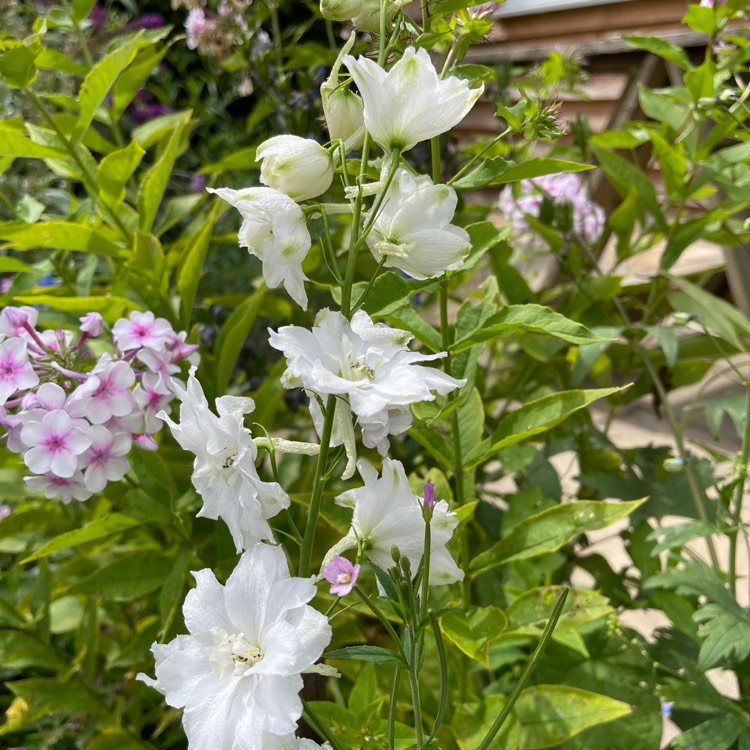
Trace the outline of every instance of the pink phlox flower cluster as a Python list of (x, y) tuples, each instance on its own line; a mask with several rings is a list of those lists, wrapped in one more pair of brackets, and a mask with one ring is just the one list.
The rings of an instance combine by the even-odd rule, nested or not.
[(201, 54), (212, 54), (219, 58), (224, 57), (232, 46), (242, 43), (250, 33), (245, 17), (246, 12), (251, 0), (223, 0), (218, 4), (216, 13), (207, 9), (204, 0), (198, 4), (192, 3), (184, 25), (187, 35), (186, 45), (189, 49), (196, 50)]
[(118, 481), (131, 469), (127, 456), (133, 444), (152, 451), (158, 447), (153, 435), (163, 426), (155, 413), (167, 411), (175, 395), (171, 376), (179, 371), (178, 360), (195, 359), (197, 347), (186, 343), (186, 332), (176, 333), (165, 319), (156, 317), (150, 312), (135, 312), (117, 321), (112, 329), (114, 350), (95, 357), (86, 342), (101, 335), (105, 324), (99, 312), (83, 315), (78, 333), (68, 330), (37, 330), (38, 311), (29, 307), (5, 307), (0, 313), (0, 424), (4, 429), (8, 449), (21, 455), (31, 475), (24, 478), (29, 488), (67, 503), (74, 499), (82, 501), (103, 490), (109, 481)]
[(506, 219), (511, 225), (512, 239), (529, 251), (547, 252), (549, 246), (544, 239), (531, 228), (527, 216), (539, 219), (545, 198), (555, 206), (569, 205), (572, 218), (572, 230), (577, 237), (588, 244), (594, 244), (601, 234), (606, 218), (602, 207), (590, 199), (583, 182), (577, 174), (563, 172), (521, 181), (517, 188), (508, 185), (501, 193), (498, 204)]

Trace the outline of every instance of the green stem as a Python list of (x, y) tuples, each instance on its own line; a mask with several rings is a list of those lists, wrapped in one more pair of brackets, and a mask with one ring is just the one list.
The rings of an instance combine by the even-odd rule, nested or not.
[(352, 308), (352, 312), (356, 312), (361, 307), (372, 288), (376, 279), (377, 279), (385, 263), (387, 256), (383, 256), (379, 262), (377, 267), (370, 279), (366, 287)]
[(277, 9), (275, 0), (268, 0), (267, 4), (269, 9), (271, 22), (273, 45), (276, 61), (277, 69), (277, 75), (283, 75), (283, 46), (281, 37), (281, 33)]
[(336, 399), (335, 395), (329, 395), (326, 406), (320, 446), (320, 451), (318, 455), (308, 516), (300, 552), (299, 576), (306, 579), (310, 574), (313, 548), (318, 518), (325, 484), (324, 477), (333, 429), (336, 404)]
[(423, 567), (422, 574), (422, 587), (420, 607), (420, 619), (424, 619), (427, 616), (429, 593), (430, 559), (431, 551), (431, 522), (427, 520), (425, 524), (424, 541)]
[(431, 20), (429, 11), (428, 0), (421, 0), (421, 5), (422, 21), (423, 29), (424, 33), (429, 33), (431, 29)]
[(737, 592), (737, 577), (736, 570), (738, 541), (742, 520), (742, 510), (746, 479), (748, 468), (747, 464), (750, 457), (750, 380), (745, 382), (746, 392), (745, 421), (744, 426), (742, 448), (740, 457), (738, 482), (735, 491), (734, 509), (731, 517), (733, 531), (729, 538), (728, 577), (732, 593), (736, 596)]
[(507, 129), (497, 136), (479, 152), (475, 155), (449, 180), (447, 184), (451, 185), (461, 177), (469, 168), (502, 139), (511, 132), (511, 128), (505, 128)]
[(401, 672), (402, 667), (398, 666), (395, 669), (390, 698), (388, 726), (389, 738), (389, 746), (390, 750), (395, 750), (395, 727), (397, 708), (397, 698)]
[(418, 676), (415, 661), (416, 661), (417, 649), (413, 649), (413, 663), (409, 665), (408, 673), (414, 716), (414, 722), (416, 745), (417, 750), (421, 750), (424, 744), (424, 732), (422, 722), (422, 715)]
[(447, 707), (449, 693), (447, 656), (439, 624), (432, 610), (429, 610), (428, 614), (437, 647), (440, 673), (440, 693), (438, 709), (432, 731), (429, 736), (427, 742), (428, 746), (435, 737), (443, 721)]
[(398, 649), (399, 653), (406, 663), (406, 658), (401, 640), (391, 624), (380, 609), (367, 595), (359, 586), (355, 585), (354, 590), (363, 603), (369, 608), (385, 628), (393, 640)]
[(538, 645), (517, 682), (502, 711), (495, 721), (477, 750), (489, 750), (495, 737), (498, 733), (511, 712), (525, 686), (538, 664), (543, 653), (546, 648), (562, 612), (568, 592), (566, 587), (559, 599), (545, 628)]
[(301, 698), (305, 718), (308, 723), (331, 747), (334, 750), (340, 750), (340, 746), (336, 741), (334, 736), (325, 724), (311, 708), (309, 703), (303, 698)]

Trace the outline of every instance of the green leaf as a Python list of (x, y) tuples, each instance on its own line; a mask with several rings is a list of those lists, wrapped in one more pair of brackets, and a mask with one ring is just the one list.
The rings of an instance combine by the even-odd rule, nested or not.
[(60, 535), (49, 541), (36, 551), (22, 560), (21, 565), (46, 557), (55, 552), (77, 546), (91, 541), (108, 537), (134, 527), (141, 524), (139, 520), (114, 512), (99, 516), (81, 528), (70, 531)]
[(462, 270), (469, 270), (475, 267), (482, 257), (498, 244), (506, 239), (509, 235), (511, 230), (510, 226), (497, 227), (493, 222), (487, 221), (473, 223), (465, 228), (469, 235), (471, 244), (471, 248), (462, 268)]
[(505, 416), (500, 422), (491, 436), (469, 450), (464, 461), (465, 467), (474, 466), (494, 456), (499, 450), (551, 429), (575, 412), (586, 407), (594, 401), (619, 392), (622, 388), (563, 391), (545, 396), (530, 402)]
[(485, 668), (489, 668), (489, 652), (490, 644), (499, 637), (507, 627), (508, 620), (504, 612), (497, 607), (490, 606), (486, 607), (476, 607), (468, 611), (458, 610), (451, 611), (443, 615), (440, 619), (440, 628), (443, 635), (467, 656), (480, 662)]
[(102, 733), (93, 738), (86, 746), (86, 750), (153, 750), (153, 745), (140, 741), (123, 729), (115, 728), (105, 728)]
[(137, 93), (143, 86), (169, 50), (169, 46), (163, 46), (162, 49), (156, 50), (149, 48), (141, 50), (129, 66), (118, 78), (112, 88), (112, 94), (111, 117), (115, 120), (120, 117)]
[(139, 229), (146, 234), (150, 232), (177, 157), (187, 149), (187, 134), (192, 126), (191, 119), (191, 111), (183, 113), (169, 139), (162, 154), (143, 179), (138, 195)]
[(732, 662), (743, 663), (750, 655), (750, 615), (737, 605), (726, 609), (719, 603), (708, 603), (700, 607), (693, 615), (693, 619), (700, 624), (699, 635), (703, 640), (696, 665), (697, 669), (702, 671), (718, 666), (731, 667)]
[(21, 130), (11, 126), (7, 121), (0, 121), (0, 156), (4, 156), (24, 158), (65, 158), (70, 156), (67, 151), (32, 142)]
[(436, 284), (434, 279), (419, 280), (413, 279), (406, 279), (391, 271), (387, 271), (378, 276), (364, 301), (364, 307), (371, 316), (378, 315), (387, 315), (410, 303), (411, 296)]
[(74, 584), (71, 588), (74, 592), (102, 595), (109, 600), (128, 601), (141, 597), (162, 587), (172, 571), (175, 561), (171, 558), (165, 557), (159, 552), (141, 550), (122, 555), (109, 564), (97, 570), (86, 578)]
[(29, 272), (34, 270), (31, 266), (15, 258), (7, 256), (0, 256), (0, 272), (5, 273), (16, 273)]
[(55, 670), (63, 667), (66, 663), (54, 649), (40, 640), (32, 633), (16, 630), (1, 630), (0, 635), (0, 661), (4, 669), (23, 670), (29, 667), (41, 668), (47, 670)]
[(79, 91), (80, 110), (78, 119), (71, 138), (74, 144), (80, 143), (93, 120), (97, 110), (121, 73), (134, 59), (139, 47), (143, 33), (139, 32), (98, 62), (89, 72), (83, 82)]
[[(503, 695), (492, 694), (485, 697), (480, 704), (470, 704), (464, 703), (457, 706), (452, 725), (460, 750), (475, 750), (480, 746), (496, 719), (505, 707), (508, 699)], [(499, 750), (518, 750), (520, 737), (520, 726), (517, 712), (514, 708), (495, 737), (491, 748)]]
[(71, 250), (96, 253), (120, 258), (129, 254), (127, 249), (115, 244), (115, 236), (102, 227), (95, 228), (87, 224), (62, 221), (49, 221), (29, 225), (25, 223), (14, 223), (0, 224), (0, 240), (5, 240), (10, 246), (20, 250), (32, 250), (41, 247), (47, 247), (59, 250)]
[(427, 427), (426, 424), (420, 421), (415, 421), (409, 430), (409, 435), (423, 446), (445, 471), (453, 471), (454, 467), (453, 451), (452, 447), (441, 433), (434, 428)]
[(216, 344), (216, 365), (215, 374), (216, 392), (222, 394), (227, 392), (228, 385), (241, 350), (248, 336), (254, 322), (261, 308), (266, 292), (266, 287), (262, 286), (235, 309), (223, 326), (218, 336)]
[(475, 576), (496, 566), (518, 560), (523, 560), (556, 551), (580, 534), (603, 528), (629, 515), (644, 503), (646, 499), (627, 502), (577, 501), (555, 506), (520, 521), (503, 539), (488, 550), (474, 557), (469, 566), (470, 573)]
[(144, 149), (134, 140), (126, 147), (113, 152), (104, 157), (100, 163), (98, 168), (96, 180), (100, 195), (104, 203), (113, 209), (124, 199), (127, 182), (135, 171), (145, 153)]
[(96, 2), (96, 0), (73, 0), (73, 20), (77, 23), (79, 23), (87, 18)]
[(666, 362), (669, 368), (674, 368), (677, 361), (679, 346), (679, 341), (674, 328), (667, 328), (660, 326), (647, 326), (646, 330), (656, 338), (664, 354)]
[(22, 304), (37, 305), (43, 305), (63, 311), (80, 315), (89, 312), (99, 312), (108, 323), (113, 323), (122, 316), (125, 310), (135, 307), (132, 301), (119, 297), (63, 297), (40, 293), (41, 294), (14, 296), (14, 301)]
[(583, 325), (571, 320), (547, 307), (531, 303), (522, 305), (509, 305), (485, 320), (481, 328), (475, 332), (458, 340), (450, 349), (456, 354), (477, 344), (502, 335), (521, 332), (544, 333), (551, 335), (574, 344), (586, 344), (609, 341), (593, 333)]
[(602, 148), (594, 147), (594, 151), (601, 167), (623, 197), (627, 196), (631, 189), (635, 190), (643, 203), (653, 215), (658, 225), (662, 231), (667, 232), (669, 228), (660, 206), (656, 191), (649, 177), (639, 168), (621, 156)]
[(86, 75), (87, 67), (75, 62), (66, 55), (58, 50), (48, 47), (43, 47), (40, 52), (35, 61), (38, 68), (67, 73), (71, 75), (82, 77)]
[(376, 646), (352, 646), (322, 654), (324, 659), (350, 659), (392, 666), (405, 666), (405, 663), (400, 654), (392, 650)]
[(670, 282), (680, 290), (668, 296), (669, 302), (675, 311), (691, 313), (695, 315), (700, 323), (728, 343), (740, 350), (744, 350), (748, 347), (739, 336), (746, 337), (750, 336), (750, 320), (737, 308), (718, 297), (682, 278), (670, 275)]
[(3, 50), (0, 46), (0, 75), (6, 84), (11, 88), (24, 88), (33, 83), (36, 78), (37, 70), (35, 59), (41, 50), (38, 40), (36, 42), (28, 45), (22, 42), (10, 45)]
[(516, 705), (520, 721), (521, 733), (519, 746), (520, 750), (540, 750), (544, 748), (555, 747), (566, 740), (576, 736), (586, 729), (618, 718), (629, 713), (632, 709), (628, 704), (608, 697), (577, 688), (560, 685), (536, 685), (523, 691)]
[(484, 160), (481, 165), (451, 184), (455, 189), (472, 189), (495, 185), (499, 185), (561, 172), (579, 172), (594, 168), (592, 165), (569, 161), (550, 158), (531, 158), (519, 164), (499, 157), (494, 157)]
[(639, 104), (645, 115), (653, 119), (666, 124), (676, 132), (680, 131), (687, 121), (688, 112), (665, 93), (644, 87), (639, 87)]
[(256, 146), (239, 149), (229, 154), (215, 163), (203, 167), (199, 170), (201, 174), (214, 174), (232, 170), (248, 170), (256, 168)]
[(686, 70), (692, 69), (692, 64), (684, 48), (659, 37), (649, 36), (630, 35), (623, 37), (627, 44), (636, 49), (643, 49), (667, 60)]
[[(586, 657), (589, 655), (580, 633), (581, 627), (613, 614), (615, 610), (609, 603), (608, 599), (597, 592), (580, 589), (570, 588), (563, 611), (552, 635), (553, 640), (574, 649)], [(507, 634), (541, 635), (563, 590), (562, 586), (547, 586), (526, 591), (514, 600), (505, 611), (509, 622)]]
[(671, 746), (675, 748), (683, 748), (687, 750), (729, 750), (734, 747), (737, 740), (747, 736), (750, 732), (750, 722), (746, 719), (747, 713), (742, 718), (734, 714), (728, 714), (723, 716), (711, 718), (682, 732), (672, 740)]

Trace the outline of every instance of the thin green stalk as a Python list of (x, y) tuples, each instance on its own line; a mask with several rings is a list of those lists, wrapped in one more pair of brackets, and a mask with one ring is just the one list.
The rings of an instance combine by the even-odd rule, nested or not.
[(321, 211), (322, 222), (324, 229), (324, 237), (322, 240), (322, 245), (324, 258), (335, 280), (342, 286), (343, 280), (340, 274), (333, 249), (331, 245), (330, 232), (327, 214), (324, 208)]
[(438, 658), (440, 674), (440, 692), (438, 708), (432, 730), (427, 740), (428, 746), (435, 737), (443, 721), (447, 707), (449, 693), (447, 656), (439, 624), (432, 610), (429, 610), (428, 615), (435, 639), (438, 652)]
[(309, 703), (303, 698), (301, 698), (305, 718), (308, 723), (331, 747), (334, 750), (340, 750), (340, 746), (333, 735), (325, 724), (311, 708)]
[(283, 73), (283, 46), (279, 21), (278, 13), (276, 5), (276, 0), (268, 0), (267, 4), (269, 9), (271, 22), (273, 46), (278, 70), (276, 75)]
[(101, 201), (94, 176), (90, 174), (73, 144), (69, 140), (60, 129), (52, 115), (38, 96), (30, 87), (26, 91), (35, 106), (54, 131), (82, 173), (84, 183), (89, 194), (99, 207), (108, 217), (111, 222), (118, 228), (125, 238), (132, 242), (132, 236), (119, 217), (107, 204)]
[(455, 182), (477, 161), (495, 145), (507, 135), (511, 132), (511, 128), (505, 128), (507, 129), (497, 136), (488, 144), (468, 161), (446, 184), (451, 185)]
[(744, 426), (742, 448), (740, 457), (738, 482), (735, 491), (735, 498), (733, 512), (731, 517), (733, 530), (729, 538), (728, 578), (733, 595), (737, 596), (737, 575), (736, 571), (738, 539), (742, 520), (742, 510), (746, 479), (748, 468), (748, 460), (750, 456), (750, 380), (745, 382), (746, 392), (745, 419)]
[(566, 587), (562, 593), (542, 634), (540, 641), (521, 675), (518, 680), (502, 711), (495, 721), (477, 750), (489, 750), (495, 737), (498, 733), (511, 712), (525, 686), (538, 664), (543, 653), (546, 648), (562, 612), (568, 592)]
[(390, 698), (389, 711), (388, 726), (389, 746), (390, 750), (395, 750), (395, 727), (397, 708), (397, 698), (401, 672), (402, 667), (398, 666), (395, 669)]
[(391, 624), (380, 609), (367, 595), (359, 586), (355, 585), (353, 590), (367, 607), (372, 611), (375, 616), (383, 625), (393, 640), (398, 649), (400, 656), (406, 661), (402, 643), (400, 638)]
[(421, 0), (421, 6), (422, 20), (423, 30), (425, 33), (429, 33), (431, 29), (431, 19), (430, 17), (428, 0)]
[(419, 683), (416, 665), (416, 659), (417, 649), (413, 649), (413, 663), (409, 665), (408, 672), (414, 718), (415, 737), (417, 750), (421, 750), (424, 744), (424, 731), (422, 723), (422, 718), (421, 701), (419, 687)]
[(333, 429), (336, 404), (336, 399), (335, 395), (328, 395), (321, 438), (320, 449), (317, 460), (312, 493), (306, 526), (300, 552), (299, 576), (306, 579), (310, 574), (313, 548), (318, 518), (325, 484), (324, 477)]
[(423, 567), (422, 574), (422, 587), (420, 607), (420, 620), (426, 617), (428, 608), (429, 590), (430, 563), (431, 547), (431, 522), (427, 520), (425, 524), (424, 541)]
[(366, 287), (352, 308), (352, 312), (356, 312), (361, 307), (372, 288), (376, 279), (377, 279), (385, 263), (387, 256), (383, 256), (379, 262)]

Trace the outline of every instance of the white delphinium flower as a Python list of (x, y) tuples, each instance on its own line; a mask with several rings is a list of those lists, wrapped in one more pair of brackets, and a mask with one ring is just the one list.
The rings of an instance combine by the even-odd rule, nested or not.
[(204, 503), (197, 516), (224, 520), (229, 529), (238, 552), (262, 540), (273, 539), (272, 531), (267, 521), (290, 505), (290, 499), (278, 483), (262, 481), (259, 477), (255, 465), (257, 450), (250, 431), (244, 426), (244, 415), (254, 409), (253, 399), (226, 396), (215, 399), (218, 416), (211, 411), (204, 393), (192, 367), (186, 389), (177, 380), (173, 381), (174, 390), (181, 403), (178, 424), (163, 411), (156, 415), (168, 424), (180, 446), (196, 455), (192, 480)]
[(387, 436), (403, 433), (411, 424), (410, 404), (434, 400), (433, 390), (442, 396), (460, 386), (466, 381), (457, 380), (434, 368), (416, 364), (444, 357), (445, 353), (427, 355), (410, 351), (407, 346), (412, 337), (410, 333), (374, 321), (362, 310), (357, 311), (350, 322), (339, 312), (323, 309), (317, 315), (314, 327), (310, 330), (297, 326), (284, 326), (278, 332), (270, 331), (270, 345), (284, 353), (288, 366), (281, 379), (285, 388), (301, 387), (319, 396), (335, 395), (346, 398), (361, 427), (363, 442), (368, 447), (377, 447), (382, 456), (389, 450)]
[(260, 180), (263, 184), (280, 191), (298, 202), (321, 195), (329, 188), (333, 180), (333, 161), (329, 152), (314, 140), (292, 135), (279, 135), (266, 140), (258, 146), (256, 153), (257, 160), (261, 160), (261, 171)]
[(450, 130), (464, 118), (483, 91), (483, 85), (475, 89), (470, 89), (467, 81), (454, 77), (440, 78), (426, 50), (407, 47), (401, 59), (387, 72), (374, 61), (363, 57), (356, 59), (348, 54), (343, 60), (350, 72), (363, 98), (365, 127), (375, 141), (386, 151), (397, 149), (405, 151), (424, 141)]
[(304, 287), (305, 276), (302, 270), (302, 263), (311, 246), (311, 239), (302, 210), (292, 198), (274, 188), (250, 188), (242, 190), (234, 190), (227, 188), (214, 189), (208, 188), (209, 192), (214, 193), (238, 209), (244, 220), (239, 231), (239, 244), (261, 260), (263, 277), (270, 288), (275, 288), (283, 284), (287, 292), (303, 309), (307, 309), (307, 297)]
[(441, 276), (445, 271), (458, 269), (472, 246), (467, 231), (451, 224), (457, 204), (457, 195), (451, 187), (442, 184), (434, 185), (427, 175), (415, 177), (404, 169), (398, 169), (386, 194), (382, 207), (366, 240), (368, 246), (378, 262), (385, 258), (384, 266), (397, 268), (417, 280)]
[(183, 724), (191, 750), (264, 750), (268, 748), (305, 748), (305, 744), (292, 736), (303, 708), (298, 694), (303, 685), (301, 673), (315, 663), (331, 639), (331, 629), (326, 617), (307, 604), (317, 593), (312, 579), (290, 578), (286, 559), (281, 548), (259, 543), (245, 552), (223, 587), (209, 568), (195, 572), (196, 588), (188, 593), (183, 608), (184, 620), (190, 635), (180, 635), (167, 644), (154, 643), (151, 649), (155, 659), (155, 680), (142, 673), (137, 678), (161, 692), (170, 706), (184, 709)]
[[(374, 466), (361, 459), (357, 466), (364, 483), (363, 487), (349, 490), (336, 498), (337, 504), (353, 509), (351, 531), (325, 556), (327, 561), (343, 551), (359, 546), (373, 563), (385, 571), (393, 565), (392, 548), (397, 547), (402, 557), (409, 558), (412, 570), (416, 571), (424, 553), (424, 533), (425, 521), (422, 511), (423, 499), (412, 493), (402, 462), (385, 458), (383, 462), (381, 478)], [(450, 511), (446, 501), (442, 500), (432, 505), (430, 565), (430, 585), (449, 584), (463, 579), (465, 573), (456, 565), (446, 546), (459, 522), (456, 514)]]

